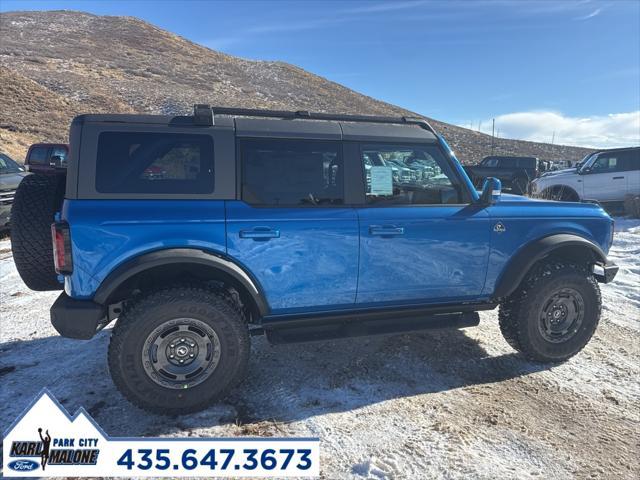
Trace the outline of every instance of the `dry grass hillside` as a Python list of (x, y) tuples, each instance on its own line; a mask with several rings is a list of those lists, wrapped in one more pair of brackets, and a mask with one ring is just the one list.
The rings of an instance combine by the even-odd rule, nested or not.
[[(103, 16), (67, 11), (13, 12), (0, 14), (0, 50), (2, 119), (0, 126), (0, 147), (21, 161), (29, 143), (36, 141), (58, 141), (65, 140), (70, 119), (79, 112), (135, 112), (177, 114), (188, 112), (195, 102), (226, 106), (256, 107), (364, 114), (406, 114), (410, 112), (361, 94), (292, 65), (280, 62), (246, 60), (208, 49), (135, 18)], [(491, 152), (491, 136), (432, 120), (435, 127), (444, 134), (463, 162), (472, 164)], [(533, 155), (547, 159), (580, 159), (587, 149), (513, 140), (497, 139), (495, 152)]]

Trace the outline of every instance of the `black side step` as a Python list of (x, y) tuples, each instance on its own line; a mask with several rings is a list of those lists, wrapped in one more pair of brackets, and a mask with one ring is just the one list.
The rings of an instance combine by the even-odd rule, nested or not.
[(294, 325), (283, 325), (273, 324), (264, 326), (268, 341), (273, 344), (293, 343), (328, 340), (332, 339), (350, 337), (406, 333), (434, 329), (457, 329), (476, 326), (479, 324), (479, 314), (475, 312), (433, 314), (433, 315), (410, 316), (398, 318), (374, 319), (360, 319), (356, 318), (352, 321), (346, 320), (320, 324), (313, 321), (306, 325), (298, 323)]

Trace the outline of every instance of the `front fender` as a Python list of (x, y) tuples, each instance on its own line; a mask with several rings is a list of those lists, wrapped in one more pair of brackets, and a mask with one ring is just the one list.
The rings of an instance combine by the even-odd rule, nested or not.
[(506, 265), (499, 277), (492, 297), (498, 299), (506, 297), (515, 291), (532, 267), (538, 262), (559, 249), (568, 247), (572, 249), (572, 255), (583, 257), (590, 262), (605, 265), (607, 261), (606, 254), (598, 245), (580, 236), (571, 234), (555, 234), (531, 242), (520, 248)]

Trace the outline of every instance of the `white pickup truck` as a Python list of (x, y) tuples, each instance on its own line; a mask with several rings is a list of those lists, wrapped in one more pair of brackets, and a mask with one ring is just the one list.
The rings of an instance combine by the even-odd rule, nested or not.
[(567, 201), (596, 200), (601, 203), (622, 202), (627, 194), (640, 195), (640, 147), (631, 147), (594, 152), (583, 159), (577, 168), (566, 169), (549, 172), (532, 181), (530, 191), (532, 196), (542, 198)]

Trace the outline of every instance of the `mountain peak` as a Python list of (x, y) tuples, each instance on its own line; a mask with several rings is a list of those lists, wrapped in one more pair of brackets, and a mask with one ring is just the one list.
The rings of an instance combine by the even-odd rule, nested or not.
[[(277, 61), (251, 61), (215, 51), (134, 17), (102, 16), (77, 11), (54, 10), (0, 13), (0, 66), (4, 67), (2, 93), (4, 106), (8, 114), (0, 128), (3, 147), (21, 159), (29, 143), (36, 141), (65, 141), (71, 117), (78, 113), (125, 112), (168, 114), (185, 114), (196, 102), (224, 106), (382, 115), (416, 115), (407, 110), (366, 96), (288, 63)], [(437, 121), (432, 122), (442, 132), (463, 162), (472, 163), (490, 153), (491, 137)], [(498, 139), (496, 153), (518, 153), (550, 159), (579, 159), (586, 153), (586, 149)], [(28, 107), (34, 102), (41, 102), (41, 112), (35, 113)], [(22, 77), (35, 82), (21, 88)], [(25, 89), (36, 96), (27, 102)]]

